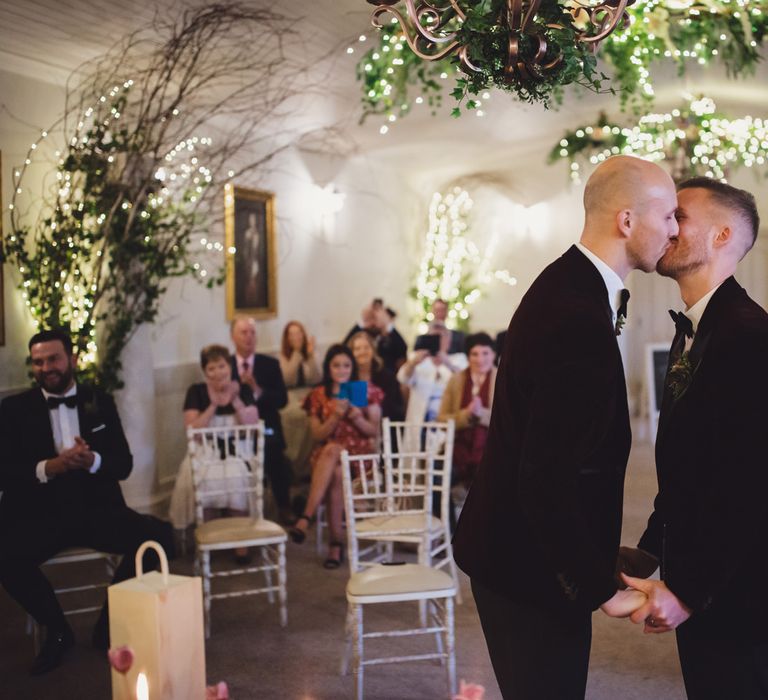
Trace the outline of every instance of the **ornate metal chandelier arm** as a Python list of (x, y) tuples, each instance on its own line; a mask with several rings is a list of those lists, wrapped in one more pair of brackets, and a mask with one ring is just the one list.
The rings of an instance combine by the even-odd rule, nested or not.
[(579, 41), (586, 43), (599, 43), (614, 31), (620, 23), (625, 26), (629, 23), (629, 17), (625, 10), (631, 0), (606, 0), (597, 6), (589, 6), (582, 3), (577, 0), (576, 4), (588, 13), (591, 25), (599, 27), (598, 33), (593, 35), (579, 34)]
[[(372, 13), (372, 23), (374, 27), (383, 29), (388, 26), (379, 19), (382, 14), (390, 14), (397, 18), (401, 26), (405, 38), (412, 51), (422, 59), (432, 61), (438, 60), (456, 51), (459, 42), (454, 32), (443, 37), (435, 37), (420, 25), (418, 18), (411, 22), (407, 22), (400, 11), (392, 7), (376, 7)], [(426, 53), (420, 49), (417, 42), (419, 38), (437, 45), (451, 42), (434, 53)], [(422, 8), (422, 15), (425, 11), (434, 17), (433, 10), (426, 8)], [(413, 6), (412, 0), (408, 0), (409, 10)]]

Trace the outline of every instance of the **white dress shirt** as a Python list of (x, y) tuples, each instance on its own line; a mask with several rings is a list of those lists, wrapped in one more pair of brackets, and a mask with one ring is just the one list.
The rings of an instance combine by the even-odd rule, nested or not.
[(606, 263), (594, 253), (580, 242), (575, 245), (594, 265), (600, 274), (605, 284), (607, 291), (609, 305), (611, 309), (613, 323), (615, 324), (617, 320), (617, 311), (620, 305), (620, 294), (624, 287), (624, 283), (617, 273)]
[[(64, 403), (57, 407), (49, 410), (49, 414), (53, 435), (54, 444), (57, 454), (75, 445), (75, 437), (80, 435), (79, 418), (77, 408), (69, 408)], [(46, 483), (49, 479), (45, 471), (46, 460), (42, 460), (37, 464), (36, 475), (39, 482)], [(46, 400), (50, 397), (66, 397), (75, 396), (77, 392), (77, 385), (75, 384), (68, 391), (61, 395), (53, 394), (41, 389), (43, 395)], [(101, 465), (101, 457), (99, 453), (94, 452), (94, 462), (88, 471), (93, 474), (97, 472)]]

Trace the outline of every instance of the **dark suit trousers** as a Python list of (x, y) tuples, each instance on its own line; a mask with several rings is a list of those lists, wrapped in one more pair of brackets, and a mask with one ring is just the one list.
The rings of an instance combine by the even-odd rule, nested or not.
[(513, 601), (494, 592), (472, 578), (471, 584), (493, 668), (503, 697), (507, 700), (583, 700), (585, 694), (591, 641), (591, 614), (585, 613), (577, 619), (566, 619), (548, 611)]
[(768, 642), (763, 641), (757, 642), (747, 638), (720, 634), (710, 629), (708, 625), (695, 615), (676, 629), (678, 650), (688, 700), (768, 700)]
[(275, 501), (279, 509), (290, 508), (290, 489), (292, 478), (292, 474), (289, 462), (285, 458), (282, 448), (276, 443), (268, 439), (265, 445), (264, 464), (265, 476), (269, 480)]
[[(4, 522), (0, 528), (0, 581), (8, 592), (39, 624), (59, 629), (67, 623), (50, 583), (40, 569), (40, 564), (68, 547), (88, 547), (99, 551), (124, 555), (115, 573), (113, 583), (133, 577), (135, 573), (134, 553), (145, 540), (155, 540), (161, 544), (170, 559), (175, 555), (173, 530), (170, 524), (153, 517), (142, 515), (126, 507), (115, 507), (108, 510), (74, 513), (68, 518), (55, 519), (48, 517), (10, 523)], [(151, 551), (145, 558), (145, 568), (157, 568), (157, 557)]]

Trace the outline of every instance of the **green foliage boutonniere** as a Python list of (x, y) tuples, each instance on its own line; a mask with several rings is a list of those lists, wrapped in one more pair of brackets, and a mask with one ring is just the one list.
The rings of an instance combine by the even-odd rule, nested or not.
[(670, 368), (667, 377), (667, 382), (668, 386), (672, 392), (674, 399), (678, 399), (686, 392), (693, 378), (694, 368), (691, 362), (688, 351), (684, 351), (679, 358)]

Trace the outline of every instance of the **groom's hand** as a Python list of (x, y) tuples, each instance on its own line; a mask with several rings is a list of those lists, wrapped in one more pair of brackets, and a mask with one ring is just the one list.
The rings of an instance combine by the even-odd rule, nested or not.
[(666, 585), (663, 581), (652, 580), (630, 577), (622, 573), (622, 578), (627, 585), (637, 589), (647, 595), (648, 599), (646, 603), (631, 614), (630, 618), (633, 623), (637, 624), (644, 623), (644, 633), (659, 633), (671, 631), (687, 620), (692, 612)]
[(616, 567), (616, 576), (617, 582), (620, 586), (625, 587), (619, 575), (623, 573), (633, 577), (647, 578), (652, 575), (659, 566), (659, 562), (653, 555), (640, 549), (631, 547), (621, 546), (619, 550)]
[(600, 606), (600, 609), (610, 617), (621, 618), (628, 617), (635, 611), (647, 603), (647, 596), (643, 593), (637, 590), (619, 590), (607, 601)]

